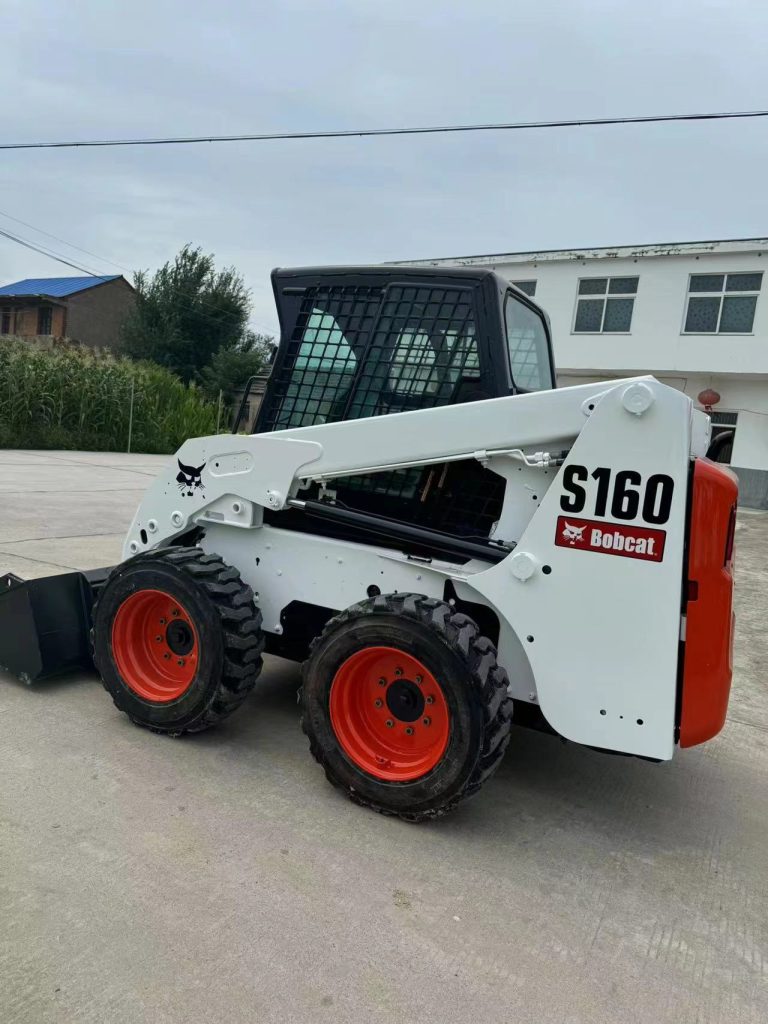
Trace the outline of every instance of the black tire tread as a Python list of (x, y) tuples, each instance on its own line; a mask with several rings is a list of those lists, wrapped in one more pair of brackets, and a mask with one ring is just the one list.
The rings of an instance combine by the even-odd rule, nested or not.
[[(255, 608), (253, 590), (242, 581), (239, 571), (226, 563), (219, 555), (205, 553), (199, 548), (168, 547), (154, 550), (134, 557), (116, 568), (105, 585), (128, 564), (134, 565), (139, 562), (166, 563), (184, 572), (203, 590), (216, 608), (224, 627), (224, 648), (223, 671), (217, 687), (204, 713), (186, 727), (177, 731), (162, 729), (138, 720), (129, 714), (116, 695), (102, 682), (118, 709), (128, 714), (134, 723), (157, 733), (174, 737), (189, 733), (200, 732), (217, 725), (237, 710), (253, 689), (261, 671), (264, 642), (261, 613)], [(99, 666), (91, 628), (91, 645), (97, 670)], [(99, 602), (97, 597), (93, 610), (95, 620)]]
[(411, 813), (403, 813), (377, 804), (339, 782), (330, 769), (322, 749), (306, 726), (306, 718), (302, 715), (302, 728), (309, 741), (311, 754), (321, 766), (332, 785), (343, 790), (353, 802), (382, 814), (413, 822), (436, 818), (452, 811), (458, 803), (477, 792), (500, 765), (509, 742), (514, 703), (508, 694), (508, 674), (496, 661), (497, 651), (491, 640), (480, 635), (478, 626), (469, 616), (455, 611), (446, 602), (416, 594), (379, 595), (351, 606), (329, 620), (322, 631), (311, 643), (308, 657), (301, 669), (305, 675), (314, 650), (340, 627), (362, 617), (384, 614), (402, 616), (420, 623), (439, 635), (464, 661), (468, 670), (468, 684), (479, 692), (484, 712), (482, 740), (479, 758), (473, 771), (459, 793), (437, 808)]

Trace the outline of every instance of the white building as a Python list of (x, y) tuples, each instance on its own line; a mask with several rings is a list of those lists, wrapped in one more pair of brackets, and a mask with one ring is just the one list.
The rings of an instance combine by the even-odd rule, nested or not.
[(686, 393), (700, 406), (698, 396), (709, 388), (722, 396), (712, 409), (713, 428), (736, 429), (729, 461), (740, 477), (742, 504), (768, 508), (768, 284), (762, 272), (768, 264), (768, 238), (558, 251), (524, 252), (407, 262), (417, 265), (457, 264), (492, 267), (534, 297), (550, 316), (559, 385), (648, 373)]

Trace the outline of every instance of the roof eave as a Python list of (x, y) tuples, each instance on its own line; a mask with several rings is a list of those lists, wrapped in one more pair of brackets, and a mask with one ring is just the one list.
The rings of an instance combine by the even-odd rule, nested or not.
[(19, 293), (15, 294), (0, 294), (0, 302), (7, 299), (37, 299), (56, 304), (62, 304), (67, 297), (53, 296), (42, 293)]
[(718, 252), (755, 253), (768, 250), (768, 237), (760, 238), (731, 239), (672, 243), (668, 242), (617, 246), (512, 252), (398, 261), (402, 265), (413, 265), (422, 266), (451, 264), (469, 266), (494, 265), (504, 263), (566, 262), (587, 259), (645, 258), (684, 255), (704, 255)]

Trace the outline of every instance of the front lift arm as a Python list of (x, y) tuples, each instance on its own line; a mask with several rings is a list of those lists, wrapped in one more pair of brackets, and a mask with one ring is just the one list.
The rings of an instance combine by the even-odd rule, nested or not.
[(149, 487), (125, 540), (123, 557), (166, 544), (206, 521), (220, 521), (232, 526), (249, 528), (261, 525), (261, 509), (281, 510), (295, 497), (302, 483), (473, 457), (485, 459), (492, 453), (514, 449), (559, 451), (570, 448), (608, 389), (639, 385), (650, 377), (607, 384), (599, 383), (530, 394), (248, 436), (226, 434), (192, 439), (182, 445), (169, 468)]

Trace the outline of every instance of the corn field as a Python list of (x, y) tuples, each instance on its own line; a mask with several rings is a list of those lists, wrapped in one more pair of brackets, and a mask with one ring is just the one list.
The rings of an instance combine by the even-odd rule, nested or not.
[(205, 400), (194, 386), (188, 387), (167, 370), (150, 363), (137, 363), (103, 353), (66, 346), (44, 348), (16, 339), (0, 339), (0, 448), (35, 448), (170, 453), (187, 438), (216, 433), (218, 406)]

